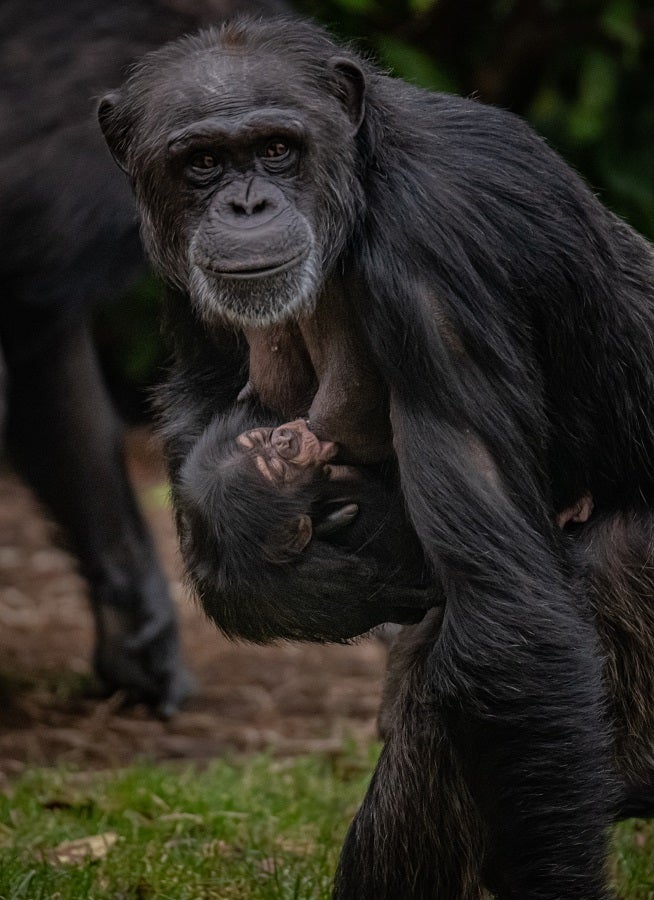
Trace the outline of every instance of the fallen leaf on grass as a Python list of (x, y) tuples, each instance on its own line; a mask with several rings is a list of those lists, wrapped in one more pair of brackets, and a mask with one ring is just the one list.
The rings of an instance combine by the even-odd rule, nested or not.
[(646, 847), (648, 840), (648, 834), (638, 829), (634, 836), (634, 842), (636, 846), (640, 849), (644, 849)]
[(71, 841), (64, 842), (46, 853), (48, 861), (56, 865), (79, 864), (85, 862), (104, 858), (117, 840), (118, 836), (115, 832), (106, 832), (98, 835), (94, 835)]
[(274, 858), (266, 858), (260, 861), (259, 866), (262, 872), (267, 875), (271, 875), (275, 873), (277, 865), (277, 860)]

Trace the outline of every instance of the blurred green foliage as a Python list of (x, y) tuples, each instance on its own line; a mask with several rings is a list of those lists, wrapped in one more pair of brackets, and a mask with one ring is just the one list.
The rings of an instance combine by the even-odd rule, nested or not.
[(148, 275), (118, 302), (114, 301), (100, 307), (96, 312), (94, 326), (95, 340), (107, 384), (120, 413), (127, 421), (136, 422), (149, 417), (150, 409), (149, 396), (151, 388), (161, 379), (167, 353), (160, 331), (160, 301), (162, 285), (154, 275)]
[(651, 0), (324, 0), (299, 2), (302, 13), (317, 16), (344, 37), (352, 38), (396, 75), (429, 89), (453, 91), (511, 109), (529, 120), (586, 178), (606, 204), (654, 239), (654, 4)]
[[(571, 164), (581, 172), (605, 203), (654, 240), (654, 2), (650, 0), (314, 0), (296, 0), (294, 8), (327, 24), (340, 38), (353, 39), (356, 45), (396, 75), (430, 89), (452, 91), (505, 107), (527, 118)], [(128, 315), (112, 314), (112, 326), (123, 343), (123, 362), (128, 378), (141, 377), (161, 358), (151, 329), (140, 343), (133, 311)], [(134, 302), (150, 310), (153, 298), (147, 293)]]

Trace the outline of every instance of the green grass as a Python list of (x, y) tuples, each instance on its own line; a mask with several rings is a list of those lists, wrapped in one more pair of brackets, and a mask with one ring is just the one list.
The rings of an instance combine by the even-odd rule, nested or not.
[[(259, 755), (243, 762), (217, 762), (207, 769), (141, 765), (114, 772), (80, 772), (44, 769), (30, 770), (0, 791), (0, 900), (146, 900), (153, 897), (163, 900), (319, 900), (329, 898), (331, 881), (348, 822), (362, 799), (378, 750), (376, 746), (367, 754), (353, 747), (334, 757), (303, 757), (288, 761)], [(616, 828), (613, 867), (620, 897), (631, 900), (654, 900), (654, 828), (635, 820)], [(65, 861), (65, 842), (109, 834), (109, 848), (97, 860)]]
[(631, 820), (619, 825), (614, 832), (613, 874), (619, 897), (623, 900), (654, 900), (654, 823), (641, 820)]
[[(242, 763), (217, 762), (205, 770), (144, 765), (109, 773), (81, 773), (42, 769), (29, 771), (11, 783), (0, 795), (0, 899), (5, 900), (78, 900), (169, 898), (173, 900), (276, 898), (294, 900), (328, 898), (339, 849), (349, 821), (362, 798), (374, 763), (374, 749), (367, 757), (355, 749), (333, 758), (311, 757), (280, 761), (260, 755)], [(118, 838), (101, 860), (62, 863), (55, 850), (64, 842), (110, 832)]]

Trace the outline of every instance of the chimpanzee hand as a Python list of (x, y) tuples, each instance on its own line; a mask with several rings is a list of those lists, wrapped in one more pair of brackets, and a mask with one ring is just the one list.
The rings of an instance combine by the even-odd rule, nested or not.
[(336, 500), (322, 506), (322, 517), (316, 519), (313, 530), (314, 535), (318, 537), (323, 537), (332, 533), (350, 524), (356, 517), (359, 511), (359, 507), (353, 503), (346, 503), (342, 505), (342, 501)]
[(357, 485), (361, 484), (360, 473), (355, 467), (342, 465), (327, 464), (322, 467), (322, 476), (324, 480), (324, 495), (312, 511), (313, 532), (316, 537), (324, 537), (331, 534), (352, 523), (359, 512), (359, 505), (354, 501), (358, 498)]
[(419, 621), (426, 609), (442, 605), (441, 589), (428, 574), (421, 547), (403, 513), (402, 501), (392, 472), (330, 462), (322, 466), (320, 476), (322, 480), (319, 500), (313, 504), (311, 512), (314, 536), (328, 544), (345, 547), (367, 559), (376, 569), (377, 575), (371, 579), (367, 601), (388, 609), (388, 621), (402, 622)]

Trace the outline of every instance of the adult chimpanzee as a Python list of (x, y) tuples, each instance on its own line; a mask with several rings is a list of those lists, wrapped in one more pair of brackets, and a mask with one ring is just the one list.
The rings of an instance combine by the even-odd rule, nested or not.
[[(607, 826), (613, 815), (643, 807), (653, 766), (651, 716), (640, 706), (640, 756), (628, 747), (630, 728), (617, 721), (612, 735), (608, 699), (616, 717), (628, 713), (620, 698), (633, 682), (643, 698), (651, 684), (651, 633), (637, 641), (629, 634), (631, 610), (645, 622), (651, 586), (642, 565), (652, 557), (650, 506), (654, 487), (653, 251), (647, 243), (601, 205), (581, 181), (525, 124), (510, 114), (469, 100), (430, 94), (387, 77), (311, 24), (239, 22), (192, 37), (145, 58), (121, 92), (107, 96), (99, 107), (101, 126), (116, 158), (133, 179), (150, 256), (174, 288), (167, 310), (177, 358), (161, 402), (186, 565), (208, 613), (226, 633), (263, 641), (274, 636), (343, 639), (378, 621), (415, 619), (417, 606), (446, 604), (424, 615), (406, 652), (394, 720), (368, 793), (348, 835), (337, 876), (338, 898), (479, 898), (487, 885), (502, 898), (601, 898), (607, 896), (604, 868)], [(221, 507), (209, 473), (220, 468), (215, 446), (269, 416), (243, 386), (252, 332), (279, 326), (302, 330), (330, 302), (353, 311), (364, 351), (387, 393), (392, 438), (407, 514), (430, 566), (431, 586), (411, 593), (398, 575), (385, 579), (372, 558), (317, 538), (288, 565), (228, 556), (230, 509)], [(560, 531), (556, 516), (587, 495), (596, 505), (589, 522)], [(281, 422), (284, 411), (273, 396), (265, 401)], [(623, 640), (633, 647), (637, 665), (620, 652)]]
[(89, 329), (89, 316), (96, 303), (123, 294), (144, 270), (132, 197), (103, 143), (94, 116), (95, 97), (116, 82), (134, 59), (172, 38), (242, 9), (274, 8), (277, 3), (240, 0), (120, 0), (55, 4), (41, 0), (6, 0), (0, 6), (0, 259), (3, 301), (0, 307), (0, 339), (9, 377), (2, 380), (2, 408), (6, 386), (9, 404), (8, 443), (16, 462), (63, 527), (88, 579), (97, 627), (96, 669), (110, 688), (125, 688), (135, 698), (145, 698), (165, 714), (174, 711), (188, 689), (188, 681), (180, 662), (176, 626), (169, 591), (132, 496), (122, 460), (120, 429), (100, 375)]

